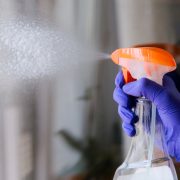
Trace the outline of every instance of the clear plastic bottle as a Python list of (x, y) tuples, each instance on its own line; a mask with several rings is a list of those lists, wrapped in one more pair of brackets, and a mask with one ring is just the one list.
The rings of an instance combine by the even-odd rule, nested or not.
[(113, 180), (177, 180), (176, 172), (172, 161), (168, 153), (167, 147), (165, 142), (163, 126), (160, 122), (156, 121), (156, 107), (148, 100), (144, 98), (138, 98), (136, 103), (135, 112), (139, 119), (138, 123), (136, 125), (136, 136), (132, 140), (131, 146), (127, 157), (122, 165), (117, 169)]

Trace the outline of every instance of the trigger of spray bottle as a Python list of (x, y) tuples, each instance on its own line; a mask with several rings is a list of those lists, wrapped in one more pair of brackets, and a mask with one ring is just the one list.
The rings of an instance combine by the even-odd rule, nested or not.
[(133, 78), (130, 73), (126, 68), (122, 67), (122, 70), (125, 83), (126, 84), (130, 82), (132, 82), (136, 80), (136, 79)]

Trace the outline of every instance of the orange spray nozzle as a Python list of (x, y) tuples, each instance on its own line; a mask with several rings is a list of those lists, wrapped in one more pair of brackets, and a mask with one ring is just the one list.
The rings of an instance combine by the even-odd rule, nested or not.
[(162, 83), (162, 79), (164, 74), (173, 70), (176, 69), (176, 64), (174, 59), (172, 55), (166, 51), (162, 49), (153, 47), (142, 47), (140, 48), (125, 48), (119, 49), (113, 52), (111, 56), (112, 59), (114, 63), (119, 65), (123, 67), (123, 73), (125, 80), (126, 83), (133, 81), (140, 78), (145, 77), (155, 81), (156, 82), (160, 84)]
[[(131, 75), (129, 71), (124, 67), (122, 67), (123, 76), (124, 76), (125, 83), (131, 82), (135, 80)], [(121, 51), (122, 50), (118, 49), (111, 54), (111, 58), (114, 63), (119, 65), (119, 57), (121, 57)]]

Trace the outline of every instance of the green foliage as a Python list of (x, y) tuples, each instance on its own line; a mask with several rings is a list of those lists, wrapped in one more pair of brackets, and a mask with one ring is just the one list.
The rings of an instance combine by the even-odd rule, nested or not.
[(88, 127), (88, 131), (83, 139), (79, 139), (74, 137), (73, 135), (68, 132), (64, 130), (59, 131), (58, 133), (70, 147), (81, 154), (81, 159), (72, 167), (60, 174), (63, 175), (74, 175), (81, 174), (85, 175), (85, 180), (112, 180), (115, 171), (120, 163), (120, 131), (119, 120), (115, 121), (112, 127), (112, 138), (113, 142), (109, 143), (108, 147), (104, 147), (101, 142), (106, 142), (106, 137), (98, 140), (94, 137), (92, 137), (93, 127), (93, 123), (103, 122), (98, 118), (103, 118), (96, 110), (97, 106), (96, 101), (96, 94), (99, 90), (99, 86), (93, 88), (87, 88), (84, 93), (84, 95), (78, 98), (79, 101), (84, 101), (88, 102), (90, 106), (88, 119), (86, 120)]
[[(102, 178), (108, 177), (111, 179), (116, 169), (119, 164), (118, 151), (119, 153), (119, 146), (117, 145), (111, 146), (107, 148), (106, 149), (101, 147), (96, 140), (92, 138), (88, 138), (85, 140), (79, 140), (69, 133), (65, 131), (60, 131), (59, 134), (66, 142), (72, 148), (77, 151), (81, 153), (81, 158), (79, 162), (72, 168), (68, 172), (68, 173), (72, 173), (76, 169), (78, 169), (79, 173), (82, 171), (81, 173), (86, 174), (86, 179), (96, 178), (99, 180)], [(81, 167), (81, 171), (79, 168), (77, 167)]]

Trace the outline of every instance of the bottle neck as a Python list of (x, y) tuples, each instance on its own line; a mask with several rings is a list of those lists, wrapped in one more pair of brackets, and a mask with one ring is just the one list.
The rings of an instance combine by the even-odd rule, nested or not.
[(156, 108), (152, 102), (147, 99), (142, 97), (143, 98), (138, 98), (136, 104), (134, 111), (135, 113), (138, 117), (139, 121), (135, 124), (136, 130), (136, 134), (133, 138), (129, 154), (127, 157), (128, 164), (132, 164), (135, 162), (143, 163), (142, 166), (146, 165), (150, 167), (152, 163), (158, 159), (161, 159), (167, 157), (167, 150), (166, 145), (164, 141), (164, 134), (163, 129), (161, 124), (156, 122)]
[(137, 141), (141, 141), (142, 143), (141, 150), (142, 148), (142, 153), (144, 157), (144, 160), (147, 161), (147, 166), (148, 164), (148, 163), (152, 162), (153, 157), (153, 153), (155, 137), (155, 133), (156, 115), (156, 109), (152, 102), (147, 99), (143, 97), (142, 98), (138, 98), (136, 103), (135, 114), (138, 116), (139, 120), (136, 126), (136, 140), (134, 140), (137, 144)]

